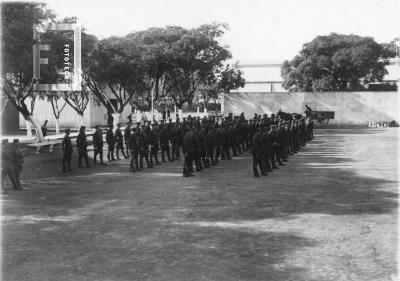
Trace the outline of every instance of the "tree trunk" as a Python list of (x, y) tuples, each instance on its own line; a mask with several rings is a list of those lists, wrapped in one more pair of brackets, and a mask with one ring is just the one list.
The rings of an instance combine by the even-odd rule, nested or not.
[(83, 114), (78, 113), (79, 120), (80, 124), (80, 126), (83, 126), (84, 125), (83, 120)]
[(56, 134), (60, 134), (60, 131), (59, 120), (57, 117), (55, 120), (56, 130)]
[(36, 135), (39, 142), (42, 142), (44, 139), (41, 128), (39, 121), (34, 117), (31, 115), (29, 115), (25, 117), (25, 120), (28, 120), (32, 125), (34, 127), (36, 131)]
[(119, 113), (112, 113), (111, 115), (113, 118), (113, 126), (114, 126), (113, 130), (115, 131), (117, 127), (117, 125), (120, 121), (120, 118), (121, 114)]
[(25, 117), (25, 121), (26, 127), (27, 137), (31, 138), (33, 137), (32, 133), (32, 129), (30, 121), (26, 118)]

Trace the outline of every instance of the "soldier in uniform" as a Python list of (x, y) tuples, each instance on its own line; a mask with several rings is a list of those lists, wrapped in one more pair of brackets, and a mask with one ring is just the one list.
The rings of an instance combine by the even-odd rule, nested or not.
[(124, 139), (126, 150), (126, 157), (129, 158), (130, 156), (129, 150), (130, 151), (129, 147), (129, 143), (131, 131), (132, 121), (131, 116), (128, 117), (129, 120), (125, 129), (124, 134)]
[(253, 137), (253, 146), (252, 150), (253, 160), (253, 169), (254, 177), (260, 177), (259, 173), (258, 172), (258, 167), (263, 175), (264, 173), (262, 161), (262, 152), (261, 133), (261, 128), (260, 128)]
[(183, 176), (184, 177), (195, 176), (191, 173), (193, 172), (193, 168), (192, 164), (194, 156), (193, 135), (193, 131), (188, 127), (184, 127), (189, 129), (185, 135), (184, 134), (182, 145), (182, 149), (184, 157)]
[(14, 167), (16, 181), (18, 185), (19, 189), (22, 189), (20, 181), (20, 175), (23, 168), (24, 161), (23, 156), (18, 146), (19, 142), (19, 139), (14, 139), (13, 142), (12, 146), (13, 148), (13, 158), (12, 156), (13, 162), (13, 169)]
[(2, 181), (1, 185), (4, 186), (4, 181), (6, 177), (7, 176), (8, 176), (12, 184), (14, 189), (17, 190), (21, 189), (21, 187), (18, 181), (16, 176), (14, 162), (15, 162), (14, 157), (14, 153), (12, 152), (13, 148), (11, 146), (8, 142), (8, 139), (4, 139), (2, 140), (1, 161), (1, 179)]
[[(160, 165), (161, 164), (158, 159), (158, 151), (160, 146), (159, 141), (158, 124), (159, 123), (155, 122), (152, 127), (151, 129), (149, 123), (147, 132), (150, 144), (150, 163), (153, 167), (153, 163), (155, 163), (156, 165)], [(154, 162), (153, 162), (153, 158), (154, 158)]]
[(216, 165), (216, 162), (214, 157), (215, 137), (215, 132), (216, 130), (213, 123), (211, 123), (206, 136), (207, 150), (207, 158), (211, 161), (211, 165)]
[(123, 145), (124, 141), (123, 136), (121, 129), (121, 125), (119, 122), (117, 125), (117, 128), (115, 132), (115, 136), (116, 150), (116, 156), (118, 160), (120, 159), (119, 156), (119, 152), (120, 150), (125, 159), (129, 159), (128, 158), (125, 154)]
[(142, 127), (138, 132), (138, 136), (140, 149), (139, 154), (139, 160), (140, 168), (143, 169), (143, 159), (145, 159), (146, 163), (148, 168), (153, 168), (149, 161), (149, 143), (147, 137), (147, 136), (144, 130), (144, 126), (142, 126)]
[(103, 136), (102, 129), (99, 127), (101, 126), (96, 126), (95, 129), (96, 130), (93, 136), (94, 155), (94, 165), (96, 165), (97, 155), (99, 155), (99, 158), (102, 165), (104, 165), (103, 158)]
[(133, 172), (140, 171), (143, 169), (140, 169), (138, 159), (139, 158), (140, 146), (137, 129), (136, 127), (134, 128), (132, 128), (129, 139), (128, 146), (130, 150), (131, 157), (130, 166), (130, 171)]
[(113, 160), (115, 160), (114, 155), (115, 142), (115, 138), (113, 130), (113, 125), (110, 125), (107, 131), (106, 136), (106, 141), (108, 145), (108, 149), (107, 158), (110, 163)]
[(159, 139), (161, 148), (161, 152), (162, 162), (166, 162), (165, 158), (165, 154), (167, 154), (168, 161), (171, 162), (172, 160), (170, 155), (169, 142), (169, 135), (167, 127), (167, 125), (163, 123), (162, 122), (161, 127), (159, 133)]
[(86, 167), (89, 167), (88, 156), (87, 147), (88, 145), (86, 136), (85, 131), (86, 127), (85, 126), (81, 126), (77, 137), (77, 141), (78, 157), (78, 167), (81, 168), (82, 168), (81, 161), (82, 163), (82, 157), (85, 161), (86, 165)]
[(66, 128), (68, 129), (65, 129), (65, 135), (62, 142), (62, 146), (63, 160), (62, 158), (63, 167), (62, 171), (67, 173), (67, 169), (65, 168), (68, 168), (68, 171), (72, 171), (71, 170), (70, 164), (73, 151), (72, 143), (70, 137), (69, 138), (70, 133), (70, 129)]

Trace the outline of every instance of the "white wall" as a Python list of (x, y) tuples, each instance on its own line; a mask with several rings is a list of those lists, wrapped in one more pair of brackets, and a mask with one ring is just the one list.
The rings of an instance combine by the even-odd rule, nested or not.
[(268, 114), (275, 113), (280, 110), (287, 112), (292, 112), (303, 113), (305, 104), (309, 105), (313, 110), (320, 111), (335, 111), (335, 116), (334, 120), (330, 120), (330, 125), (366, 125), (370, 121), (388, 121), (395, 120), (400, 122), (398, 96), (400, 92), (324, 92), (320, 93), (236, 93), (224, 96), (224, 114), (231, 112), (236, 115), (244, 112), (247, 118), (252, 118), (254, 113), (263, 114)]

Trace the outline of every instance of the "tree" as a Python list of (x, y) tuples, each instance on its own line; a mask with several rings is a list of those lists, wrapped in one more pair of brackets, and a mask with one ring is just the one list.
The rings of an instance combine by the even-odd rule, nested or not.
[[(66, 92), (62, 92), (62, 96), (67, 104), (77, 112), (80, 121), (80, 125), (83, 126), (83, 116), (86, 109), (92, 96), (90, 90), (87, 85), (85, 80), (82, 78), (81, 87), (81, 91)], [(97, 38), (93, 35), (86, 33), (85, 30), (82, 30), (81, 39), (81, 58), (82, 72), (87, 74), (82, 77), (86, 77), (90, 67), (91, 59), (92, 54), (96, 47), (98, 42)]]
[(243, 74), (240, 70), (235, 68), (231, 68), (230, 65), (226, 65), (225, 67), (220, 70), (216, 72), (209, 78), (207, 82), (201, 85), (199, 89), (200, 94), (205, 103), (206, 108), (209, 102), (212, 98), (215, 102), (221, 93), (228, 94), (231, 90), (239, 88), (244, 87), (245, 83), (245, 79), (243, 78)]
[(143, 78), (143, 83), (142, 91), (136, 95), (132, 101), (132, 104), (140, 110), (149, 110), (153, 101), (154, 105), (159, 100), (165, 98), (169, 92), (170, 84), (167, 80), (171, 77), (167, 74), (174, 71), (174, 59), (180, 56), (177, 49), (174, 47), (184, 34), (188, 34), (188, 30), (181, 27), (172, 26), (168, 26), (165, 28), (151, 28), (144, 31), (136, 32), (128, 34), (127, 37), (140, 50), (142, 66), (145, 66), (145, 75)]
[(221, 46), (217, 39), (222, 36), (228, 25), (222, 24), (214, 23), (205, 25), (189, 30), (173, 47), (176, 55), (173, 60), (174, 68), (169, 74), (168, 81), (170, 90), (169, 95), (174, 100), (175, 104), (178, 108), (182, 108), (182, 105), (186, 102), (191, 102), (200, 85), (206, 84), (213, 75), (217, 71), (223, 66), (223, 62), (231, 57), (231, 53), (225, 46)]
[(98, 101), (105, 106), (108, 112), (113, 118), (113, 122), (115, 126), (119, 122), (120, 116), (126, 106), (130, 103), (136, 92), (144, 88), (143, 81), (143, 71), (144, 67), (141, 63), (140, 57), (140, 53), (133, 41), (123, 37), (111, 37), (106, 39), (101, 40), (93, 51), (88, 60), (89, 65), (86, 71), (83, 71), (83, 77), (86, 84)]
[(67, 103), (60, 95), (60, 93), (55, 91), (48, 91), (50, 92), (46, 92), (43, 94), (51, 104), (53, 113), (56, 121), (56, 134), (60, 134), (60, 127), (59, 120), (61, 113), (64, 109)]
[(318, 36), (310, 42), (305, 44), (299, 54), (290, 61), (285, 61), (281, 68), (281, 74), (284, 80), (283, 83), (284, 88), (290, 91), (347, 91), (364, 89), (364, 85), (368, 83), (382, 80), (387, 71), (385, 67), (388, 63), (389, 58), (394, 57), (395, 53), (384, 45), (376, 43), (373, 38), (354, 35), (345, 35), (332, 33), (327, 36)]
[(33, 76), (32, 69), (32, 47), (34, 43), (33, 38), (33, 26), (45, 23), (54, 19), (55, 15), (52, 11), (47, 9), (45, 4), (41, 3), (25, 2), (7, 2), (1, 4), (2, 16), (2, 34), (3, 32), (2, 45), (3, 58), (2, 69), (3, 92), (9, 100), (23, 116), (27, 124), (27, 130), (28, 136), (31, 136), (30, 123), (34, 126), (38, 140), (44, 140), (39, 122), (33, 115), (33, 106), (29, 109), (26, 104), (27, 98), (32, 98), (31, 104), (34, 104), (35, 97)]

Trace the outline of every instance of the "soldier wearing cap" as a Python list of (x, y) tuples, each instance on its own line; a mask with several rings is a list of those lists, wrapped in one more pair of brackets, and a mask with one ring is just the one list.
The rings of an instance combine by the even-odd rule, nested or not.
[(116, 159), (114, 157), (115, 142), (115, 138), (113, 130), (113, 125), (109, 125), (109, 127), (106, 134), (106, 141), (108, 145), (108, 149), (107, 158), (109, 162)]
[(23, 168), (24, 161), (23, 156), (18, 146), (19, 142), (19, 139), (14, 139), (13, 142), (12, 146), (13, 148), (13, 167), (15, 170), (15, 174), (17, 183), (20, 189), (22, 189), (20, 181), (20, 175)]
[(103, 143), (104, 145), (102, 129), (97, 125), (95, 128), (96, 131), (95, 132), (93, 136), (94, 155), (94, 165), (96, 165), (97, 157), (98, 154), (102, 165), (104, 165), (103, 158)]
[(71, 171), (71, 169), (70, 164), (73, 151), (72, 143), (69, 134), (70, 136), (70, 129), (66, 128), (68, 129), (65, 129), (65, 135), (62, 142), (62, 149), (63, 157), (62, 164), (63, 162), (63, 167), (62, 171), (64, 172), (70, 171)]
[(124, 139), (126, 150), (126, 157), (129, 158), (130, 156), (129, 150), (130, 152), (129, 146), (129, 142), (131, 131), (132, 121), (131, 116), (128, 116), (129, 121), (128, 121), (126, 129), (125, 127), (124, 135)]
[(132, 172), (141, 171), (138, 160), (139, 156), (140, 149), (140, 145), (138, 135), (138, 129), (135, 127), (131, 129), (131, 131), (128, 144), (130, 151), (131, 156), (130, 167), (130, 172)]
[(86, 167), (89, 167), (88, 156), (87, 148), (88, 144), (86, 135), (85, 131), (86, 127), (85, 126), (81, 126), (77, 138), (78, 159), (78, 167), (80, 168), (82, 167), (81, 163), (82, 161), (82, 157), (85, 161), (86, 165)]
[(123, 136), (121, 129), (121, 125), (119, 122), (117, 125), (117, 128), (115, 132), (115, 136), (116, 150), (116, 156), (118, 160), (120, 159), (119, 156), (119, 151), (121, 151), (125, 159), (129, 159), (128, 158), (125, 154), (123, 145), (124, 141)]
[(12, 184), (14, 189), (17, 190), (22, 189), (18, 180), (17, 181), (17, 177), (14, 163), (16, 162), (15, 155), (13, 152), (13, 148), (11, 144), (8, 143), (8, 139), (4, 139), (2, 140), (1, 161), (2, 162), (1, 169), (1, 178), (2, 184), (0, 185), (4, 186), (4, 179), (8, 176)]

